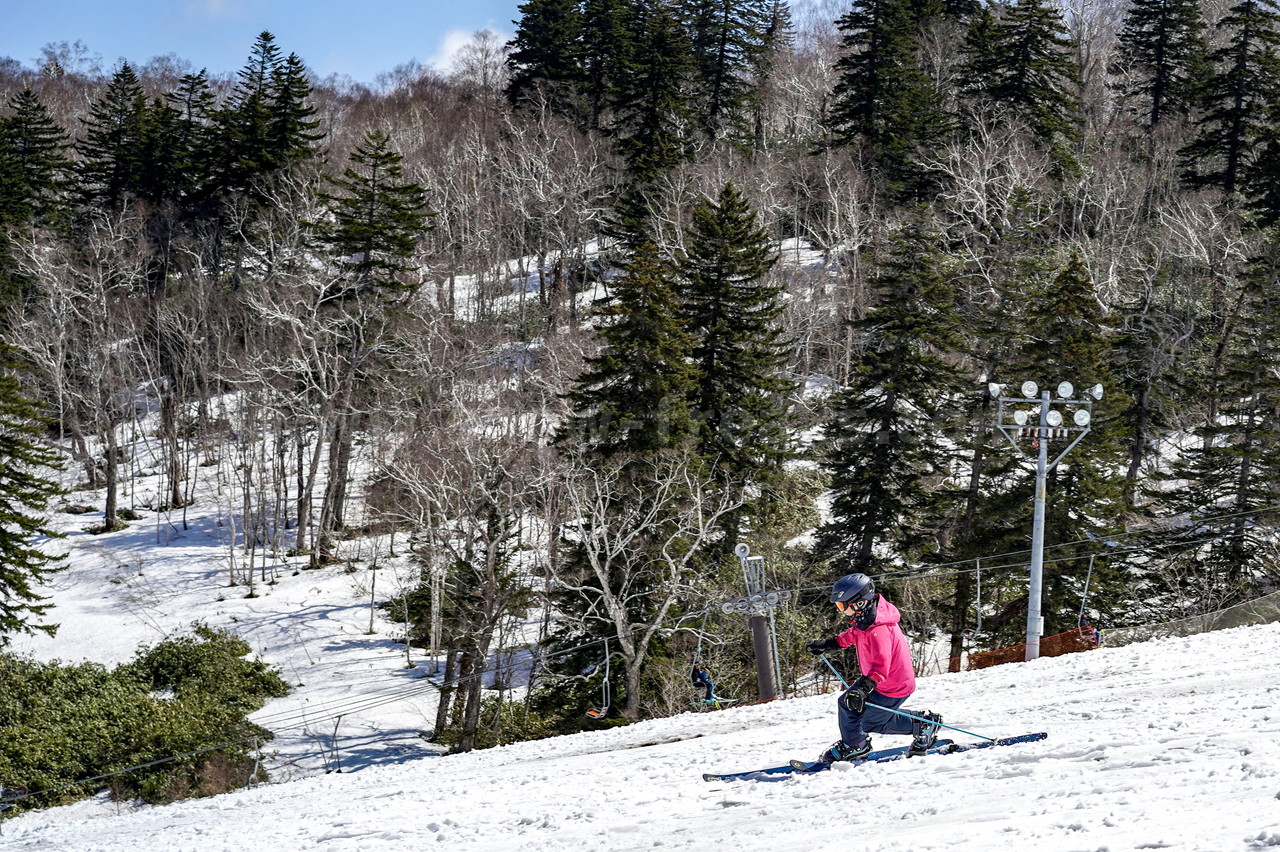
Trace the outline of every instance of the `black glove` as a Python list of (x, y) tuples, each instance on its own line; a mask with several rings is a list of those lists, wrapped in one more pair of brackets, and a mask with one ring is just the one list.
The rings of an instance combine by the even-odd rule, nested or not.
[(820, 655), (828, 651), (838, 650), (839, 646), (834, 636), (823, 639), (816, 639), (809, 642), (806, 647), (807, 651), (815, 656)]
[(840, 699), (846, 709), (855, 714), (861, 714), (864, 710), (867, 697), (875, 690), (876, 686), (875, 682), (867, 676), (862, 676), (851, 685)]

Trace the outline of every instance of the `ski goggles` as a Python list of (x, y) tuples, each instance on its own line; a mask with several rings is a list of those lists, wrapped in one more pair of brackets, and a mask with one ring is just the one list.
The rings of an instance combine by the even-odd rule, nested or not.
[(836, 601), (835, 604), (839, 611), (846, 615), (860, 615), (866, 611), (872, 602), (868, 599), (851, 602)]

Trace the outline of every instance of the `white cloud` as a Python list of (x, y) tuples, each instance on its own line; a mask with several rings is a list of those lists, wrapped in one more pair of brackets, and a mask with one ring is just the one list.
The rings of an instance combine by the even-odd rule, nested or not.
[(476, 42), (477, 35), (486, 31), (495, 37), (497, 45), (503, 45), (511, 38), (510, 34), (504, 32), (492, 26), (488, 26), (477, 29), (468, 29), (456, 28), (449, 31), (443, 36), (435, 53), (428, 59), (427, 64), (445, 73), (456, 72), (459, 55), (470, 45)]
[(441, 40), (436, 52), (429, 59), (427, 64), (445, 72), (453, 70), (458, 54), (466, 45), (470, 43), (474, 35), (474, 31), (463, 29), (454, 29), (447, 32)]

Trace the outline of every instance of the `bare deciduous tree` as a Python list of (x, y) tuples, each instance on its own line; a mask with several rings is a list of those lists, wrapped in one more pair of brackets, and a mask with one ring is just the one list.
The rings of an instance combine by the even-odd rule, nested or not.
[[(690, 591), (695, 579), (691, 572), (698, 553), (718, 534), (722, 518), (739, 505), (701, 476), (699, 463), (689, 455), (672, 455), (649, 463), (640, 483), (623, 467), (586, 464), (585, 458), (572, 458), (563, 483), (566, 506), (565, 539), (574, 545), (581, 559), (564, 562), (555, 578), (559, 586), (580, 596), (586, 605), (585, 618), (602, 624), (619, 649), (625, 666), (626, 701), (622, 713), (627, 719), (639, 719), (641, 698), (640, 679), (653, 639), (664, 628), (671, 608)], [(579, 564), (582, 573), (570, 573)]]

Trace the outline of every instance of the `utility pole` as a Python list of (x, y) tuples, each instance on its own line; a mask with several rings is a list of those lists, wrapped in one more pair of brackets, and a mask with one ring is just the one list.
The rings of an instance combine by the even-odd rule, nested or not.
[(763, 557), (751, 556), (749, 546), (742, 542), (735, 546), (734, 551), (742, 566), (747, 592), (747, 596), (723, 602), (720, 609), (727, 614), (749, 614), (757, 672), (758, 698), (762, 701), (777, 698), (777, 686), (781, 681), (773, 617), (773, 610), (780, 603), (790, 599), (790, 590), (763, 590)]
[[(1020, 453), (1024, 453), (1017, 438), (1031, 438), (1036, 460), (1036, 472), (1025, 650), (1024, 661), (1037, 660), (1044, 627), (1042, 608), (1044, 533), (1046, 507), (1047, 475), (1091, 429), (1091, 410), (1093, 402), (1102, 398), (1103, 386), (1095, 384), (1077, 399), (1072, 384), (1065, 381), (1058, 384), (1056, 399), (1049, 389), (1041, 391), (1034, 381), (1026, 381), (1021, 386), (1022, 397), (1004, 397), (1002, 384), (992, 383), (988, 385), (989, 394), (998, 400), (997, 423), (999, 429)], [(1052, 440), (1069, 442), (1050, 462), (1049, 445)], [(1030, 404), (1039, 408), (1013, 408), (1006, 413), (1006, 403), (1015, 406)], [(1064, 410), (1072, 414), (1071, 425), (1064, 425)], [(1035, 418), (1035, 425), (1027, 426)]]

